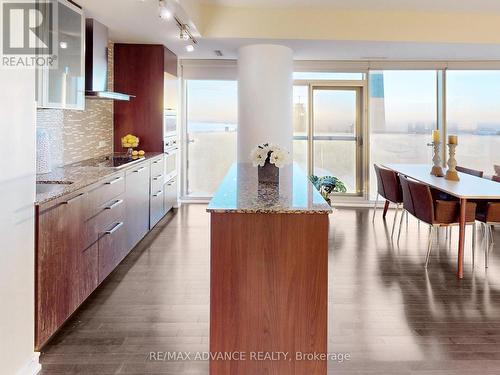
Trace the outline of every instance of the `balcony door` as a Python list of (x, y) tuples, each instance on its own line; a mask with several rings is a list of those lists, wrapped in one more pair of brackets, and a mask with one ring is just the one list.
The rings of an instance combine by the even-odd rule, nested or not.
[(309, 141), (309, 170), (317, 176), (330, 175), (337, 177), (346, 184), (348, 195), (362, 195), (363, 191), (362, 184), (362, 150), (363, 142), (361, 124), (362, 113), (361, 108), (362, 87), (336, 86), (319, 86), (311, 85), (310, 89), (311, 105), (311, 124), (310, 131), (312, 141)]

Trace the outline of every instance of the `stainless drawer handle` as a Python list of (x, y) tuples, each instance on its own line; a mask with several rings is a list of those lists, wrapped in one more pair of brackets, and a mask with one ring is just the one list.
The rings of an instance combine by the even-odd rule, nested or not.
[(106, 182), (105, 184), (108, 185), (112, 185), (122, 180), (124, 178), (122, 177), (117, 177), (119, 178), (115, 178), (114, 180)]
[(153, 178), (154, 181), (156, 181), (162, 178), (164, 176), (161, 174)]
[(161, 191), (158, 191), (155, 195), (154, 193), (153, 197), (157, 197), (162, 195), (163, 193), (163, 191), (159, 190)]
[(111, 235), (124, 225), (124, 223), (122, 222), (118, 222), (120, 223), (115, 224), (113, 228), (109, 230), (104, 232), (105, 235)]
[(116, 201), (111, 205), (104, 208), (106, 209), (109, 210), (111, 210), (122, 204), (125, 201), (122, 199), (120, 199)]
[(144, 169), (145, 171), (145, 167), (142, 167), (138, 169), (133, 171), (133, 173), (139, 173), (143, 171)]
[(70, 204), (84, 196), (85, 193), (81, 193), (79, 194), (73, 198), (67, 201), (63, 202), (63, 204)]

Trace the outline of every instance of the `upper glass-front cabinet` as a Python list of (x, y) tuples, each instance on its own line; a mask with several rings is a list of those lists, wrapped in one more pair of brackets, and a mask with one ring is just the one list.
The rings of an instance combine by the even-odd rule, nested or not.
[(53, 69), (43, 68), (39, 73), (38, 106), (41, 108), (51, 108), (74, 109), (83, 110), (85, 105), (85, 30), (85, 19), (82, 9), (65, 0), (59, 0), (57, 12), (57, 68)]

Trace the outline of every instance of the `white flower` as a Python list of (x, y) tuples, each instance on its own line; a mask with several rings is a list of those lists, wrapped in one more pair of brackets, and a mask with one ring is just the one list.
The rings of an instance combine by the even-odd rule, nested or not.
[(260, 166), (264, 166), (268, 155), (268, 149), (266, 148), (257, 147), (253, 149), (251, 153), (251, 157), (252, 163), (254, 167)]
[(281, 168), (285, 166), (288, 162), (288, 153), (279, 148), (273, 150), (270, 157), (270, 162), (276, 166), (276, 167)]

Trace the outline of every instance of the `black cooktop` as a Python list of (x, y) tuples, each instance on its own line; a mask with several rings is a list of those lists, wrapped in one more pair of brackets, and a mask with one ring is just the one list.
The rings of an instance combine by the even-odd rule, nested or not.
[(111, 156), (108, 156), (100, 158), (91, 159), (76, 163), (76, 165), (81, 166), (99, 167), (110, 168), (119, 168), (124, 167), (133, 163), (143, 160), (143, 157), (132, 157), (124, 155), (115, 155)]

